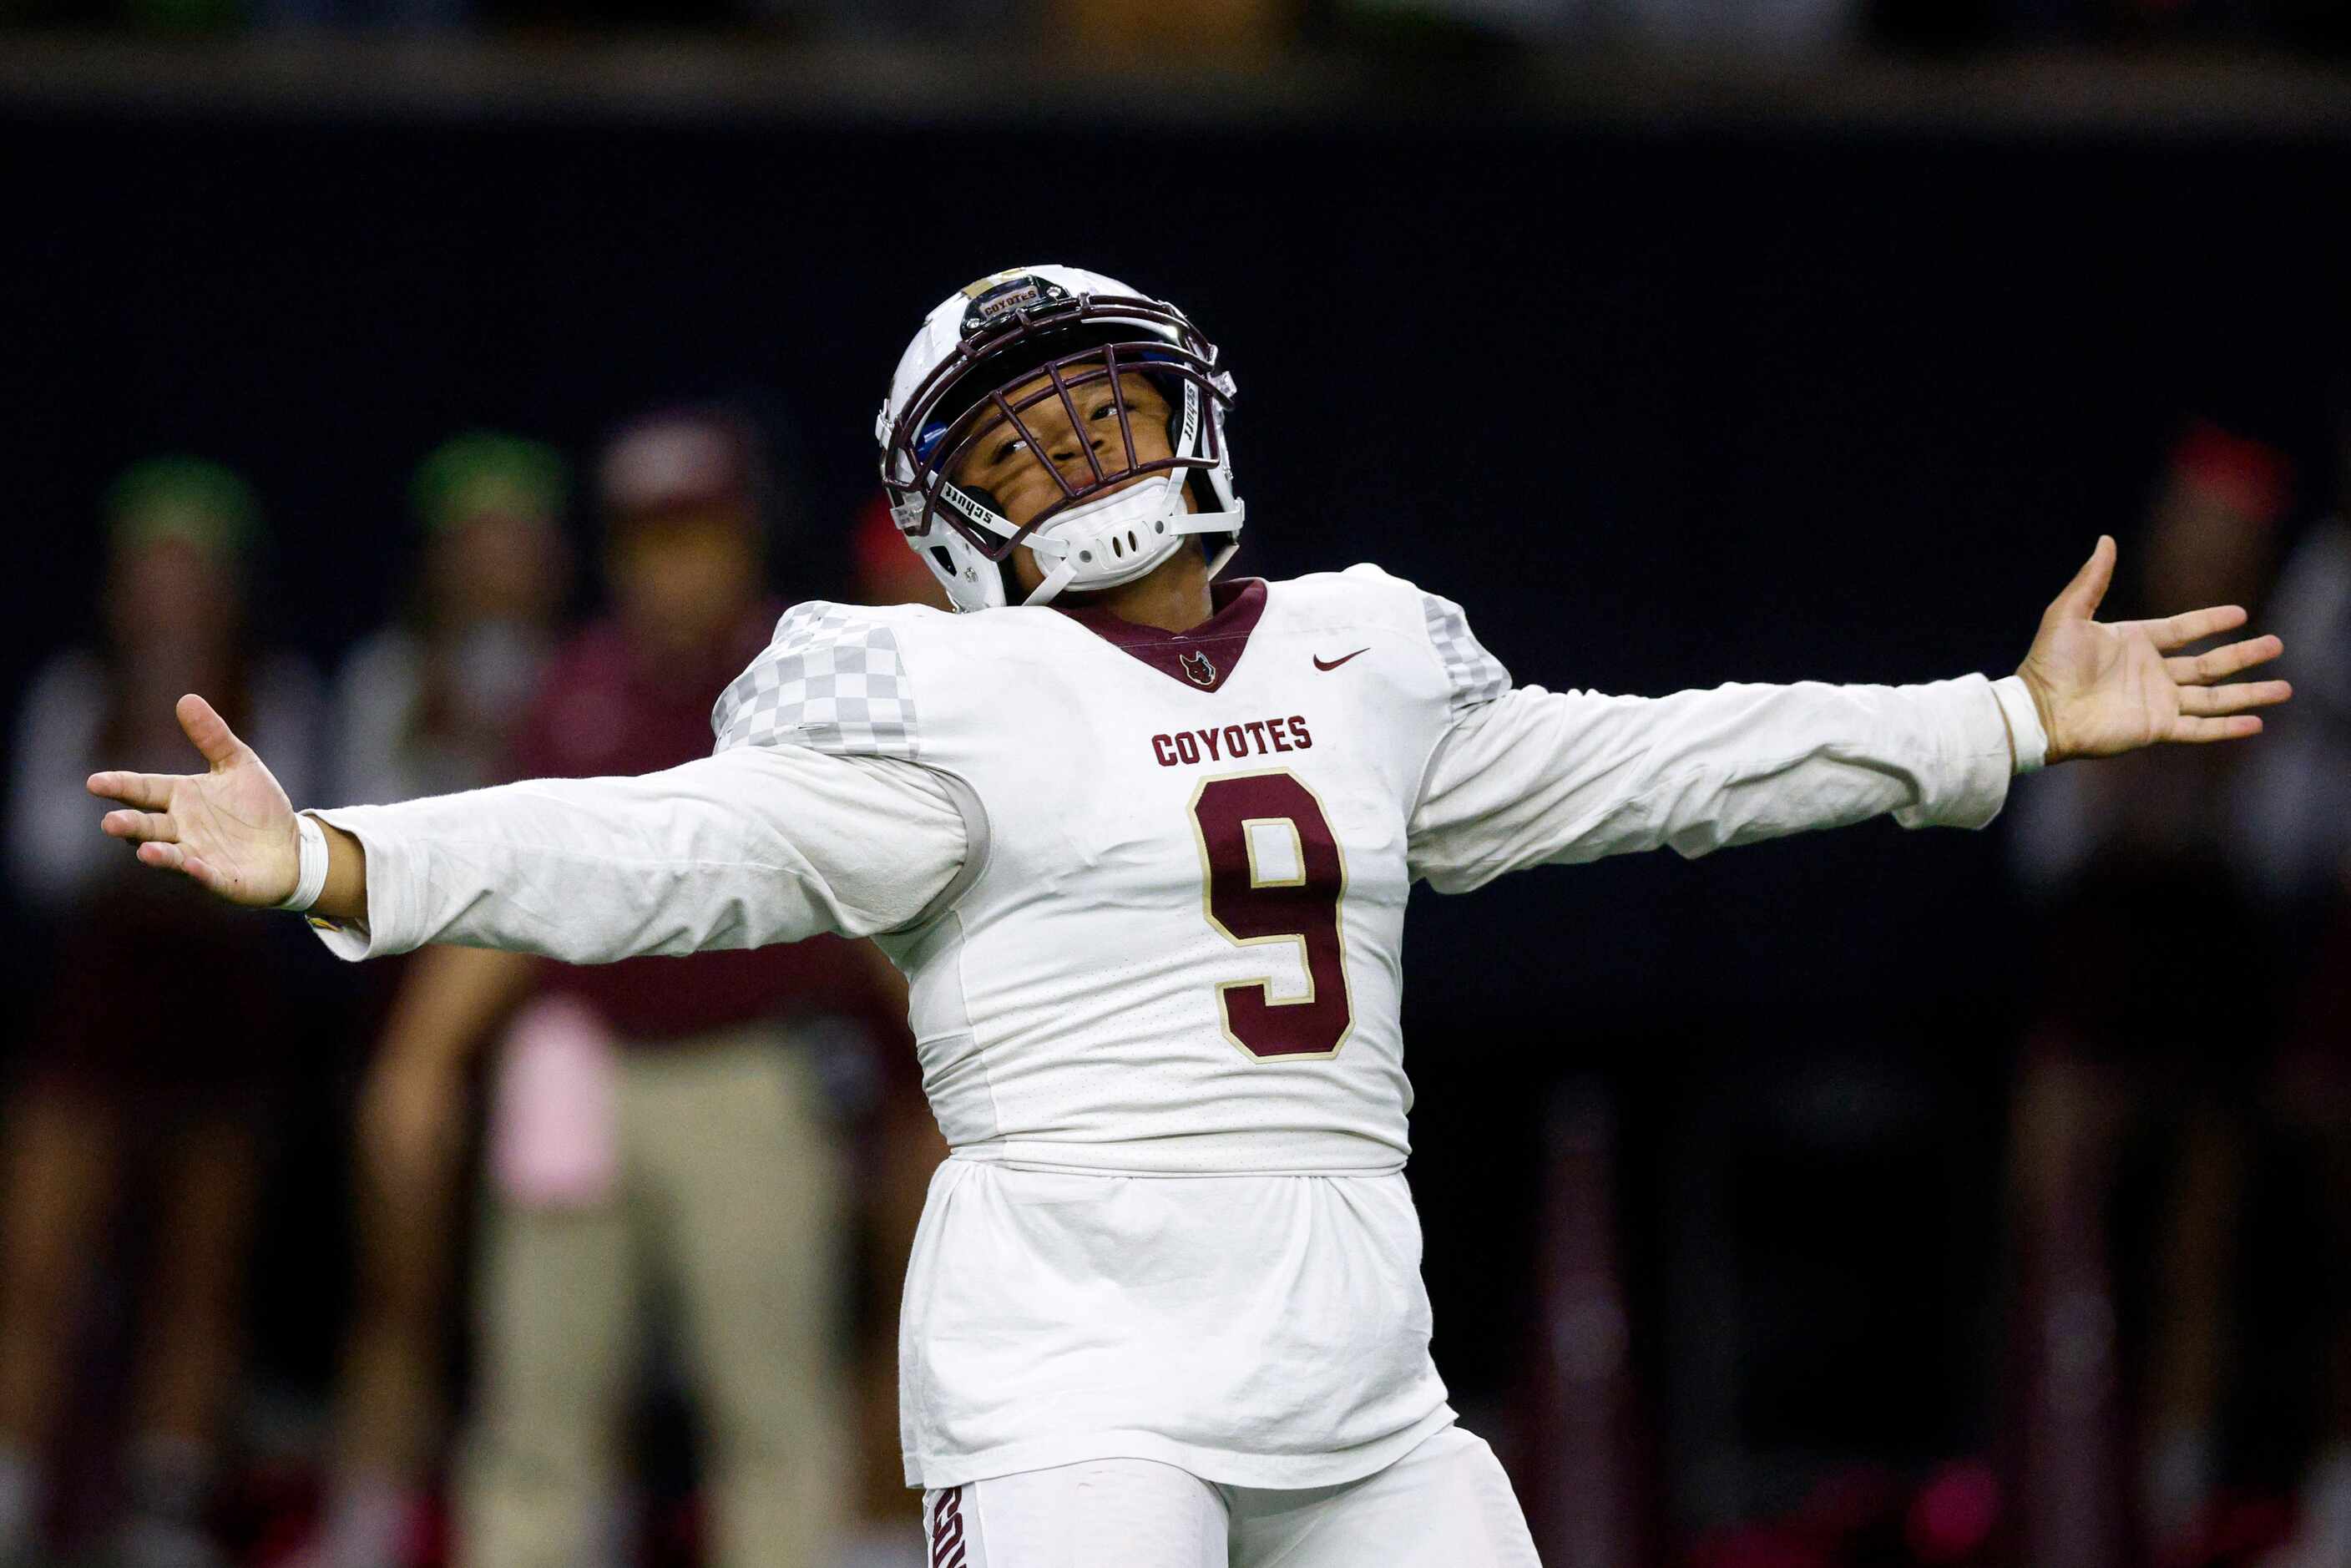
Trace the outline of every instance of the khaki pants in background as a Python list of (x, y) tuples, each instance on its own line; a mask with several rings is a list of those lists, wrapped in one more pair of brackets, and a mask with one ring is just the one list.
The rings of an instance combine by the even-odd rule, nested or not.
[(474, 1429), (459, 1463), (456, 1560), (465, 1568), (577, 1568), (603, 1557), (617, 1436), (643, 1365), (643, 1307), (651, 1286), (674, 1305), (703, 1444), (709, 1561), (719, 1568), (799, 1568), (821, 1563), (836, 1539), (848, 1443), (833, 1325), (841, 1299), (842, 1197), (837, 1143), (812, 1064), (770, 1026), (625, 1052), (617, 1065), (618, 1192), (609, 1206), (529, 1211), (493, 1196), (486, 1213), (476, 1294), (480, 1373)]

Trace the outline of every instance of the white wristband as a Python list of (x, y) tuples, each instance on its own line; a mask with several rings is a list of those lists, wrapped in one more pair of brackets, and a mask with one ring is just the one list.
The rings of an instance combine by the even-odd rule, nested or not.
[(2037, 771), (2045, 764), (2048, 738), (2032, 697), (2020, 676), (2011, 675), (1991, 682), (1992, 690), (2006, 720), (2014, 749), (2015, 773), (2021, 775)]
[(305, 814), (298, 816), (298, 878), (294, 892), (276, 908), (305, 914), (314, 906), (325, 887), (330, 856), (322, 829), (316, 820)]

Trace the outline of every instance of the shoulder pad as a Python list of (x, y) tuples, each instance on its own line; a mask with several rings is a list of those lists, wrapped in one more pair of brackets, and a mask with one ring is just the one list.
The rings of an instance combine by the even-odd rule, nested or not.
[(1456, 716), (1498, 699), (1510, 690), (1512, 680), (1506, 667), (1478, 642), (1459, 604), (1367, 563), (1349, 567), (1341, 575), (1384, 591), (1389, 591), (1415, 601), (1431, 648), (1444, 670), (1450, 692), (1450, 706)]
[(1429, 641), (1447, 674), (1451, 694), (1451, 709), (1457, 715), (1499, 699), (1510, 689), (1511, 681), (1507, 668), (1482, 646), (1469, 628), (1464, 612), (1456, 602), (1423, 591), (1422, 604)]
[(747, 745), (799, 746), (838, 755), (866, 755), (914, 759), (917, 745), (915, 706), (889, 612), (810, 601), (784, 613), (770, 643), (721, 695), (711, 716), (718, 751)]

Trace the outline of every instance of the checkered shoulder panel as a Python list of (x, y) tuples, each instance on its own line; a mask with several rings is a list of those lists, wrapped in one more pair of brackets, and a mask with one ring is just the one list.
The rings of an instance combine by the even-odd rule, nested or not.
[(1475, 638), (1459, 606), (1447, 599), (1423, 592), (1423, 602), (1428, 634), (1445, 669), (1451, 686), (1451, 711), (1456, 715), (1496, 700), (1510, 689), (1511, 682), (1508, 670)]
[(868, 755), (914, 759), (917, 749), (916, 707), (893, 630), (852, 607), (814, 601), (794, 607), (780, 619), (770, 645), (723, 692), (712, 713), (717, 751), (746, 745), (799, 746), (838, 755)]

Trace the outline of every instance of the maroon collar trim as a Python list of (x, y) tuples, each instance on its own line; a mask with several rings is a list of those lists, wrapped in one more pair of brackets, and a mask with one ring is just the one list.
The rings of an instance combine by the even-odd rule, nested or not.
[(1238, 664), (1266, 604), (1267, 591), (1264, 580), (1246, 579), (1210, 584), (1213, 612), (1209, 619), (1188, 631), (1178, 632), (1132, 623), (1101, 608), (1053, 605), (1069, 618), (1154, 668), (1192, 688), (1210, 692), (1219, 689)]

